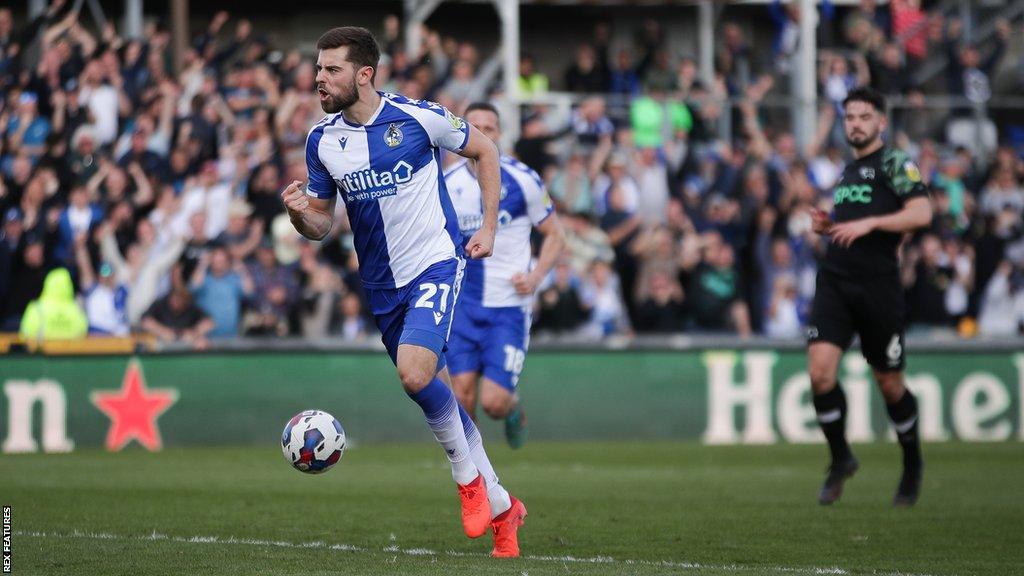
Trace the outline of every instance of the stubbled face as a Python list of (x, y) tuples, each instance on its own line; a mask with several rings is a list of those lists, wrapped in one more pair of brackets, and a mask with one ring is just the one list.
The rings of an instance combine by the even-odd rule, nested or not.
[(494, 142), (499, 142), (501, 138), (501, 133), (499, 123), (498, 116), (492, 112), (487, 110), (474, 110), (466, 115), (466, 120), (474, 127)]
[(333, 49), (321, 50), (317, 59), (315, 83), (321, 107), (325, 113), (331, 114), (339, 112), (355, 104), (358, 100), (357, 66), (347, 59), (348, 47), (340, 47)]
[(864, 149), (875, 143), (880, 137), (887, 124), (885, 117), (869, 103), (861, 101), (852, 101), (847, 104), (845, 108), (844, 124), (845, 134), (848, 142), (854, 149)]

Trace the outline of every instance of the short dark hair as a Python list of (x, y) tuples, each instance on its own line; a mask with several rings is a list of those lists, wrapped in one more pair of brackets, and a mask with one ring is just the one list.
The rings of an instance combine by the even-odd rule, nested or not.
[(371, 32), (363, 27), (345, 26), (331, 29), (321, 35), (316, 44), (317, 50), (325, 50), (348, 46), (347, 60), (359, 67), (368, 66), (373, 67), (375, 76), (381, 54), (379, 45)]
[(850, 102), (864, 102), (869, 104), (875, 108), (880, 113), (885, 113), (885, 103), (884, 96), (880, 93), (872, 88), (867, 86), (862, 86), (849, 91), (842, 104), (844, 109)]
[(500, 114), (497, 108), (489, 102), (483, 101), (478, 101), (472, 103), (467, 106), (463, 115), (466, 116), (471, 112), (479, 110), (490, 112), (494, 114), (500, 120)]

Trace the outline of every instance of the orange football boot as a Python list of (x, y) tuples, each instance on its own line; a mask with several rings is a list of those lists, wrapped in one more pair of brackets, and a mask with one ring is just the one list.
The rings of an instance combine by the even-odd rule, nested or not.
[(471, 538), (481, 537), (485, 533), (490, 522), (490, 509), (485, 482), (481, 474), (474, 481), (467, 485), (457, 484), (462, 507), (462, 522), (465, 534)]
[(515, 497), (511, 497), (511, 508), (493, 519), (491, 523), (494, 539), (494, 547), (491, 553), (491, 557), (508, 558), (519, 557), (520, 553), (517, 533), (520, 526), (524, 524), (524, 520), (527, 515), (527, 510), (524, 504)]

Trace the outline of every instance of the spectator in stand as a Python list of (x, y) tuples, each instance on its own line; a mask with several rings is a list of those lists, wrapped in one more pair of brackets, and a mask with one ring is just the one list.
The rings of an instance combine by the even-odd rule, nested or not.
[[(607, 200), (607, 207), (601, 218), (601, 227), (607, 235), (611, 246), (615, 254), (614, 268), (621, 285), (621, 290), (626, 299), (626, 305), (632, 314), (633, 310), (638, 263), (631, 247), (638, 234), (643, 221), (636, 213), (636, 199), (630, 200), (630, 195), (636, 193), (635, 186), (631, 178), (619, 176), (615, 173), (621, 170), (616, 160), (611, 166), (611, 182), (605, 196)], [(632, 185), (632, 191), (627, 190), (627, 185)]]
[(76, 266), (75, 243), (77, 237), (87, 237), (93, 228), (99, 225), (104, 217), (103, 211), (96, 202), (89, 203), (88, 192), (84, 186), (74, 186), (68, 196), (68, 206), (62, 211), (58, 227), (58, 239), (53, 251), (54, 260), (60, 264), (73, 270)]
[(519, 72), (519, 87), (520, 95), (526, 97), (538, 95), (548, 92), (549, 86), (549, 81), (546, 75), (536, 71), (534, 58), (528, 54), (524, 54), (520, 57)]
[(978, 330), (981, 335), (993, 337), (1009, 337), (1024, 334), (1024, 271), (1007, 260), (1003, 260), (999, 265), (985, 289), (979, 317)]
[(88, 331), (88, 321), (80, 305), (76, 302), (74, 288), (70, 273), (65, 268), (55, 268), (47, 274), (39, 298), (30, 302), (26, 308), (20, 324), (19, 334), (23, 339), (31, 341), (79, 339), (85, 337)]
[(837, 119), (842, 117), (842, 104), (848, 93), (853, 88), (870, 84), (870, 72), (864, 57), (858, 54), (853, 57), (854, 70), (850, 70), (850, 63), (844, 56), (833, 54), (824, 54), (820, 79), (822, 91), (835, 107)]
[(927, 58), (928, 46), (928, 16), (922, 8), (920, 0), (892, 0), (890, 4), (892, 28), (892, 36), (899, 40), (908, 59), (911, 63), (910, 68), (914, 69)]
[(181, 196), (181, 205), (178, 211), (168, 224), (180, 236), (190, 236), (190, 222), (193, 215), (202, 212), (205, 217), (204, 237), (215, 238), (226, 229), (232, 192), (230, 186), (219, 176), (217, 163), (207, 162), (203, 166), (194, 184), (186, 187)]
[[(800, 6), (796, 3), (790, 3), (784, 6), (780, 0), (774, 0), (769, 6), (769, 14), (775, 25), (776, 29), (772, 47), (772, 51), (776, 72), (783, 75), (788, 75), (792, 69), (792, 59), (796, 53), (798, 46), (799, 38)], [(827, 0), (822, 3), (821, 14), (826, 20), (830, 20), (833, 9), (831, 2)]]
[(194, 303), (192, 295), (185, 287), (174, 288), (167, 296), (155, 302), (145, 313), (142, 320), (142, 328), (147, 332), (166, 342), (185, 342), (200, 351), (208, 346), (207, 336), (214, 330), (214, 322)]
[(564, 166), (555, 169), (548, 185), (548, 189), (560, 213), (589, 213), (593, 210), (592, 182), (583, 151), (577, 148), (573, 148)]
[(599, 96), (592, 96), (585, 99), (574, 113), (571, 122), (572, 130), (575, 136), (577, 146), (583, 154), (590, 157), (590, 170), (593, 174), (603, 166), (613, 148), (613, 136), (615, 132), (615, 126), (607, 116), (604, 97)]
[(775, 277), (772, 286), (772, 293), (765, 316), (765, 334), (770, 337), (791, 339), (801, 337), (803, 324), (799, 310), (800, 306), (796, 280), (792, 275), (783, 274)]
[(444, 99), (446, 104), (455, 110), (462, 110), (474, 98), (475, 78), (475, 71), (471, 62), (463, 60), (458, 60), (453, 64), (450, 77), (441, 88), (438, 98)]
[(1020, 217), (1024, 214), (1024, 190), (1013, 169), (1009, 167), (998, 167), (981, 193), (980, 204), (981, 213), (987, 216), (993, 216), (1005, 210), (1010, 210)]
[(672, 62), (672, 57), (668, 50), (663, 48), (656, 51), (653, 60), (650, 65), (646, 67), (642, 79), (642, 85), (645, 92), (650, 93), (670, 93), (676, 91), (678, 87), (677, 83), (678, 77)]
[(664, 272), (655, 272), (648, 276), (646, 285), (637, 307), (635, 327), (638, 332), (661, 334), (678, 333), (684, 331), (685, 323), (684, 293), (677, 280), (671, 275)]
[(550, 283), (539, 290), (539, 297), (536, 305), (538, 318), (533, 327), (534, 331), (558, 334), (573, 333), (588, 319), (590, 311), (581, 294), (580, 282), (568, 260), (563, 260), (556, 265), (552, 274)]
[(236, 198), (231, 200), (228, 212), (228, 227), (214, 240), (215, 244), (226, 247), (234, 260), (242, 262), (247, 261), (259, 245), (264, 235), (264, 226), (262, 220), (249, 220), (253, 211), (251, 206), (243, 200)]
[(903, 61), (903, 55), (898, 44), (894, 42), (886, 42), (880, 49), (870, 52), (868, 56), (869, 71), (871, 80), (871, 86), (881, 93), (886, 96), (899, 96), (907, 93), (913, 87), (912, 76)]
[(588, 44), (583, 44), (577, 48), (574, 62), (565, 73), (564, 82), (566, 91), (581, 93), (606, 93), (609, 83), (603, 63), (599, 62), (594, 47)]
[(594, 183), (596, 207), (596, 214), (603, 215), (611, 209), (611, 195), (613, 191), (619, 193), (618, 204), (618, 212), (632, 214), (637, 211), (639, 203), (639, 191), (635, 181), (629, 172), (629, 162), (624, 153), (620, 152), (611, 156), (608, 160), (605, 172), (598, 176)]
[(298, 300), (300, 290), (294, 268), (281, 266), (275, 256), (273, 243), (268, 240), (257, 247), (255, 261), (248, 269), (252, 282), (253, 309), (247, 322), (246, 335), (262, 335), (285, 336), (290, 332), (290, 312)]
[(642, 87), (640, 78), (634, 66), (631, 52), (627, 49), (623, 48), (616, 53), (615, 61), (610, 71), (609, 86), (609, 92), (613, 94), (628, 96), (634, 96), (640, 94)]
[(215, 327), (207, 334), (212, 338), (223, 338), (234, 337), (240, 334), (241, 315), (243, 300), (253, 294), (253, 285), (251, 277), (243, 264), (239, 262), (233, 262), (228, 251), (222, 247), (216, 247), (210, 252), (204, 255), (192, 276), (189, 284), (199, 306), (213, 321)]
[(724, 75), (729, 95), (743, 94), (747, 87), (754, 83), (760, 74), (761, 66), (756, 56), (755, 48), (751, 46), (749, 42), (739, 25), (733, 22), (729, 22), (722, 27), (721, 36), (721, 43), (717, 52), (717, 61), (716, 69), (721, 71)]
[(98, 145), (103, 146), (113, 143), (118, 136), (119, 116), (129, 111), (130, 101), (123, 89), (123, 81), (117, 68), (112, 69), (97, 60), (92, 60), (86, 66), (79, 81), (81, 87), (80, 100), (85, 103), (92, 118)]
[[(962, 23), (955, 19), (949, 22), (946, 37), (946, 48), (948, 59), (946, 71), (947, 75), (947, 90), (951, 95), (964, 97), (984, 112), (986, 102), (993, 96), (992, 77), (1006, 50), (1007, 41), (1011, 31), (1010, 24), (1002, 19), (997, 24), (993, 47), (988, 57), (982, 60), (979, 46), (962, 43)], [(957, 117), (970, 116), (975, 112), (973, 106), (961, 106), (954, 108), (952, 114)]]
[(634, 155), (631, 171), (638, 189), (637, 213), (645, 225), (650, 226), (664, 224), (666, 220), (667, 208), (671, 192), (669, 188), (669, 175), (672, 168), (669, 164), (665, 153), (658, 149), (650, 147), (644, 147), (637, 150)]
[(542, 175), (546, 175), (549, 168), (557, 164), (557, 159), (548, 149), (549, 145), (571, 133), (571, 126), (567, 126), (561, 131), (553, 133), (548, 129), (542, 118), (538, 115), (531, 115), (524, 120), (519, 140), (514, 145), (515, 156), (522, 162)]
[(615, 335), (623, 335), (629, 332), (629, 319), (627, 311), (623, 304), (626, 300), (617, 276), (609, 264), (601, 260), (595, 260), (590, 267), (589, 273), (583, 283), (582, 290), (583, 301), (590, 310), (590, 316), (587, 323), (582, 329), (582, 334), (588, 338), (596, 340)]
[(690, 270), (684, 268), (683, 275), (686, 281), (690, 315), (697, 331), (734, 333), (744, 338), (751, 335), (751, 329), (749, 309), (743, 299), (744, 289), (739, 272), (735, 267), (735, 258), (733, 248), (716, 233), (704, 234), (702, 261)]
[[(39, 297), (49, 270), (45, 257), (45, 247), (41, 236), (26, 233), (22, 240), (22, 248), (15, 250), (12, 255), (11, 275), (8, 284), (7, 292), (0, 308), (2, 312), (2, 331), (9, 332), (17, 331), (29, 303)], [(10, 234), (12, 226), (9, 222), (5, 226), (5, 234)], [(15, 207), (8, 210), (17, 210)]]
[(88, 334), (117, 336), (121, 337), (130, 335), (127, 306), (128, 300), (128, 286), (126, 280), (115, 276), (114, 267), (104, 261), (95, 271), (87, 245), (88, 234), (82, 233), (76, 237), (74, 247), (79, 281), (84, 299), (84, 308), (88, 323)]
[(925, 234), (921, 240), (920, 247), (908, 252), (902, 279), (907, 295), (908, 308), (907, 312), (908, 324), (912, 325), (932, 327), (948, 327), (952, 325), (952, 317), (946, 305), (946, 294), (953, 283), (955, 271), (948, 261), (944, 259), (940, 240), (932, 234)]
[(144, 312), (170, 283), (169, 271), (180, 255), (184, 244), (180, 239), (172, 239), (163, 244), (158, 244), (156, 232), (152, 223), (148, 220), (140, 220), (136, 227), (136, 241), (129, 245), (125, 257), (121, 252), (114, 235), (112, 225), (107, 221), (97, 229), (102, 260), (111, 264), (117, 277), (125, 280), (129, 283), (128, 312), (129, 320), (132, 325), (137, 324)]
[(338, 318), (335, 333), (341, 336), (342, 340), (346, 342), (361, 342), (367, 340), (370, 333), (369, 324), (363, 310), (361, 301), (356, 294), (349, 292), (340, 298), (338, 306)]
[(30, 92), (22, 92), (18, 100), (18, 106), (13, 116), (8, 120), (6, 128), (6, 137), (9, 144), (10, 150), (17, 150), (21, 153), (26, 154), (34, 164), (46, 152), (46, 142), (51, 130), (51, 125), (48, 119), (39, 115), (37, 94)]
[(262, 164), (256, 168), (247, 187), (247, 199), (253, 210), (253, 222), (260, 222), (264, 230), (269, 230), (271, 220), (284, 211), (279, 195), (280, 189), (280, 169), (274, 164), (269, 162)]
[(630, 107), (630, 117), (634, 144), (639, 147), (652, 148), (661, 148), (671, 139), (684, 140), (693, 125), (693, 118), (690, 111), (684, 103), (668, 98), (668, 93), (661, 91), (653, 91), (648, 94), (632, 99)]

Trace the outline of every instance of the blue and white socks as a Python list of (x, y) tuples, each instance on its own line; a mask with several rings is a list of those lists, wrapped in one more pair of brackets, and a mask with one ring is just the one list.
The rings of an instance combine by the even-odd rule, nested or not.
[(511, 502), (509, 494), (500, 483), (483, 446), (482, 437), (474, 422), (460, 404), (458, 409), (472, 459), (484, 479), (487, 489), (492, 519), (511, 508)]
[[(459, 412), (461, 408), (450, 388), (436, 377), (419, 392), (407, 394), (423, 409), (426, 420), (436, 439), (445, 451), (452, 468), (452, 476), (457, 484), (466, 485), (474, 481), (481, 472), (476, 464), (468, 442), (464, 426), (460, 419)], [(488, 489), (491, 483), (487, 481)], [(488, 470), (491, 465), (487, 462)], [(492, 469), (490, 475), (494, 474)]]

